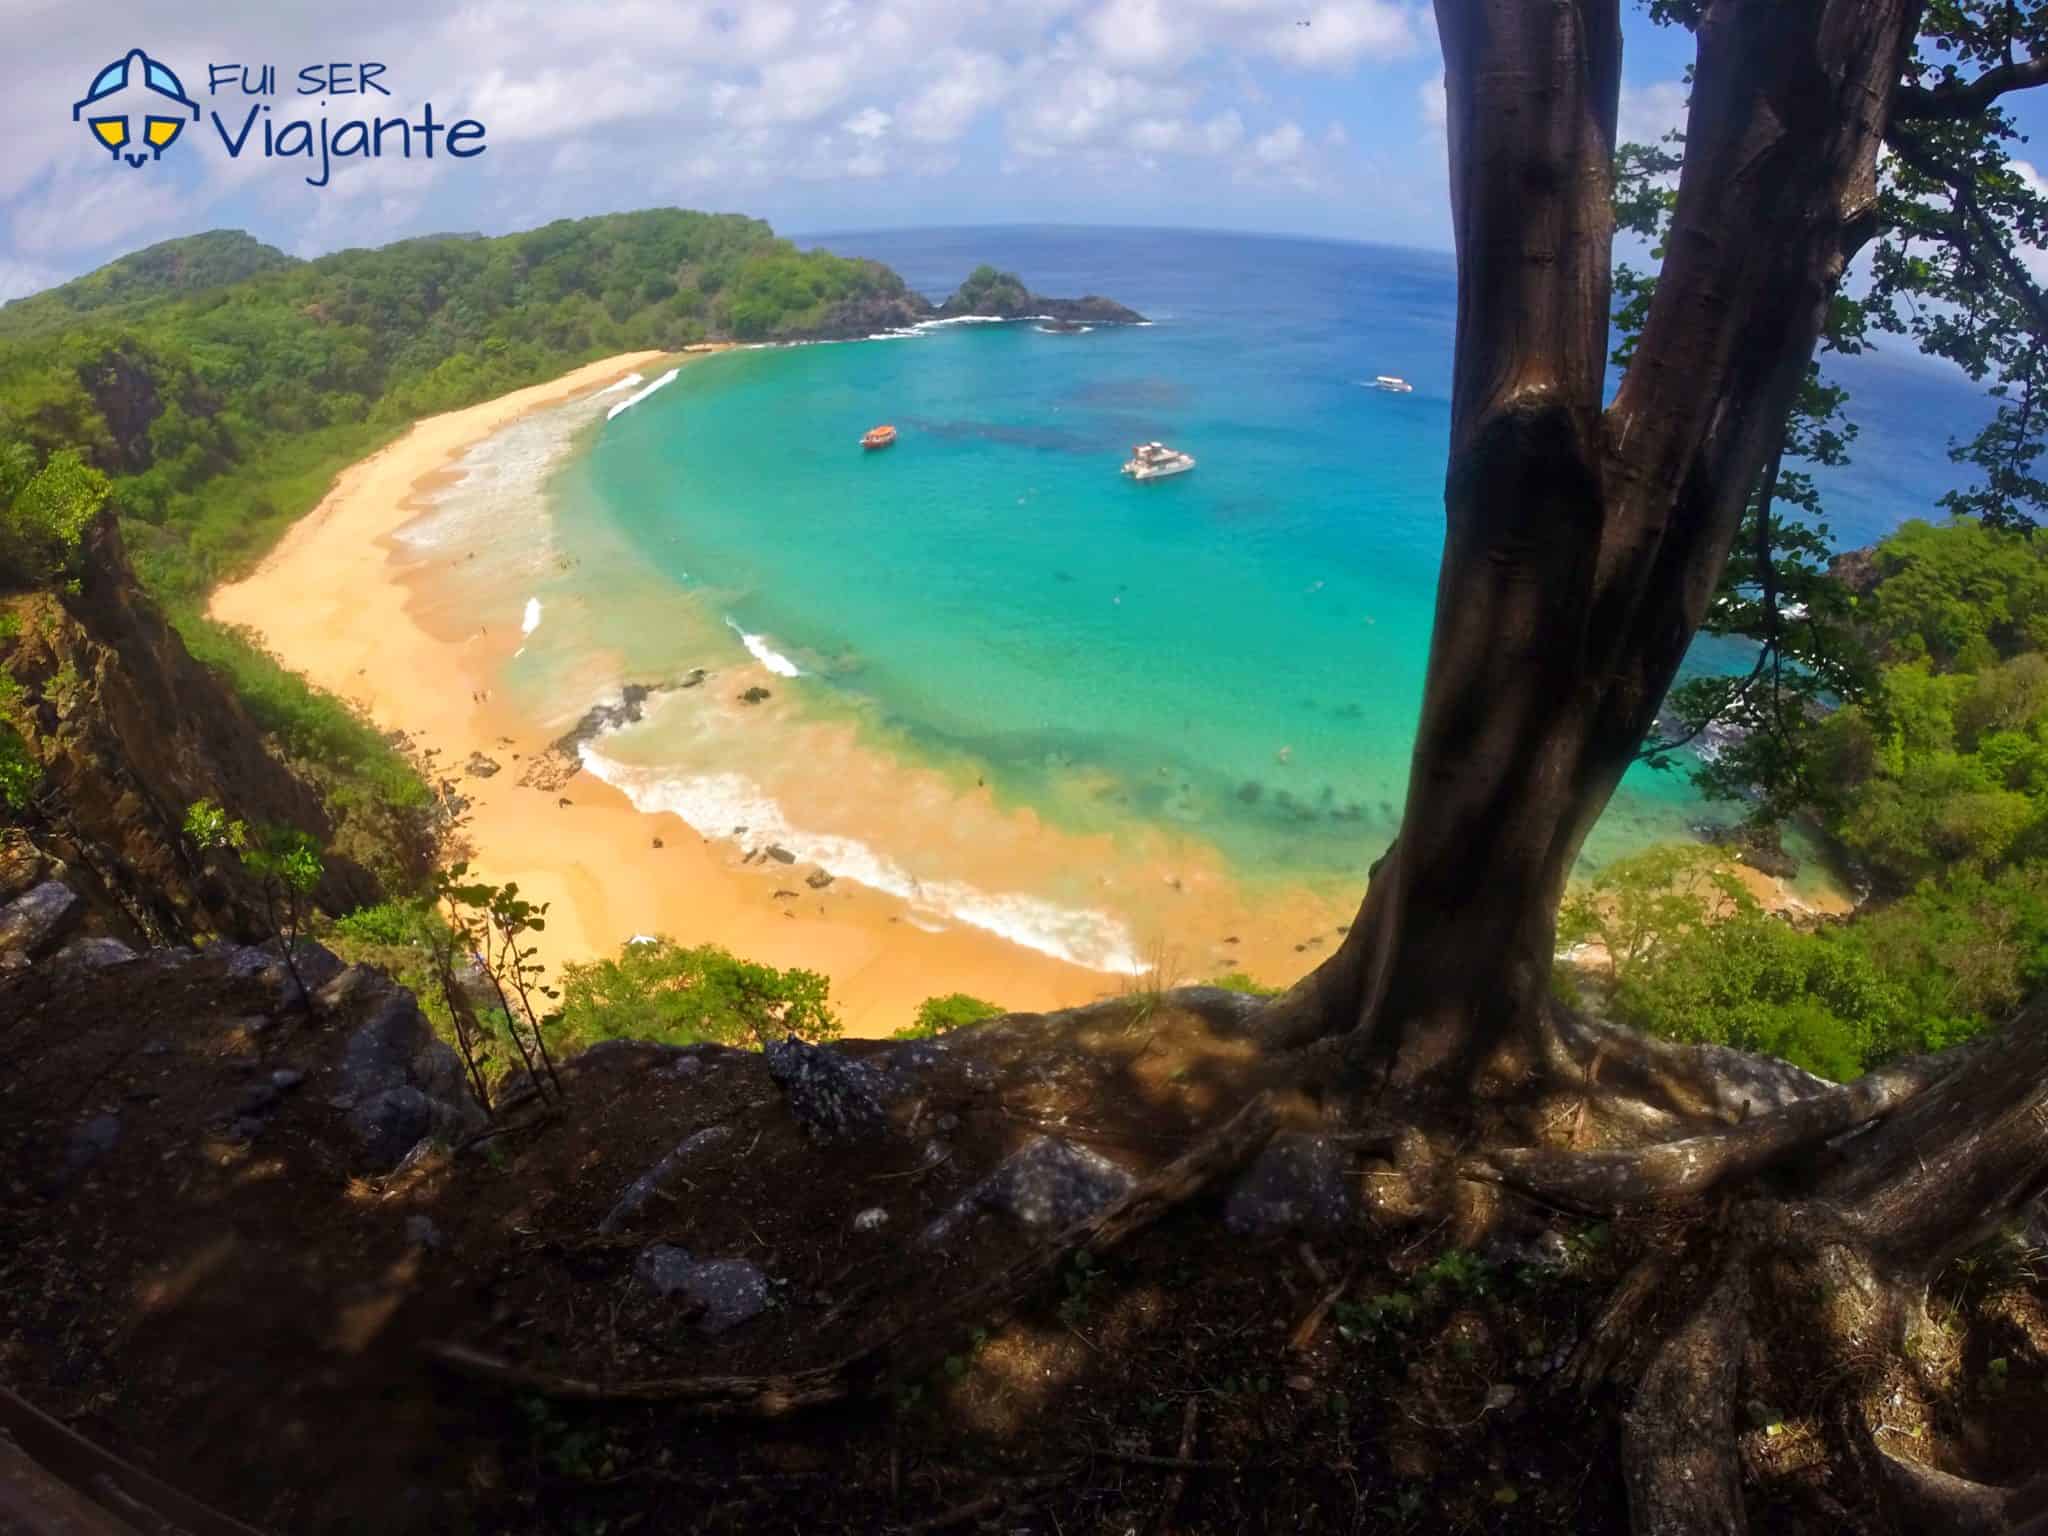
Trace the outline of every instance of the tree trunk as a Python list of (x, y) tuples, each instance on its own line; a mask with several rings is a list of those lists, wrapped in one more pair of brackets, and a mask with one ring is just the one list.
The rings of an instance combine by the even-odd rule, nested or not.
[(1601, 408), (1609, 320), (1610, 186), (1620, 55), (1618, 0), (1436, 0), (1445, 60), (1459, 308), (1444, 546), (1431, 651), (1403, 823), (1342, 949), (1273, 1008), (1268, 1033), (1280, 1041), (1353, 1030), (1353, 1059), (1406, 1084), (1455, 1093), (1511, 1088), (1553, 1055), (1547, 1004), (1558, 900), (1583, 840), (1631, 761), (1710, 602), (1743, 508), (1803, 376), (1841, 273), (1875, 221), (1877, 147), (1918, 12), (1917, 0), (1710, 0), (1703, 15), (1685, 161), (1666, 261), (1635, 358), (1612, 406)]

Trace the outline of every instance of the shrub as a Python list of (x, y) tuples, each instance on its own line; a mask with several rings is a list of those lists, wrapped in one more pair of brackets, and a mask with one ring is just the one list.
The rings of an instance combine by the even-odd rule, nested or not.
[(1200, 985), (1259, 996), (1276, 996), (1281, 994), (1286, 988), (1265, 985), (1257, 981), (1243, 970), (1234, 970), (1205, 981)]
[(1003, 1016), (1008, 1010), (979, 998), (957, 992), (928, 998), (919, 1005), (911, 1025), (895, 1032), (893, 1038), (902, 1040), (927, 1039), (946, 1035)]
[(665, 937), (622, 945), (618, 958), (563, 967), (561, 1007), (554, 1020), (555, 1034), (565, 1047), (578, 1047), (615, 1037), (678, 1044), (706, 1042), (757, 1047), (785, 1033), (811, 1040), (836, 1038), (841, 1026), (828, 1001), (829, 980), (819, 973), (793, 968), (786, 971), (737, 958), (717, 945), (684, 947)]

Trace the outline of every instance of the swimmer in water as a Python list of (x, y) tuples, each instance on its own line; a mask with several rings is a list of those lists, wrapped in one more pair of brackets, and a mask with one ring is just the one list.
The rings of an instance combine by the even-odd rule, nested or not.
[(1291, 759), (1292, 750), (1291, 745), (1285, 745), (1276, 751), (1276, 761), (1282, 765), (1288, 764)]

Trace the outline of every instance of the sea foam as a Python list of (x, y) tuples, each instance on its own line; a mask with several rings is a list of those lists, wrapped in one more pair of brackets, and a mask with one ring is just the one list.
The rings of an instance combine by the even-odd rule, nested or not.
[(773, 674), (787, 678), (793, 678), (803, 675), (800, 668), (786, 656), (770, 647), (762, 635), (747, 632), (729, 616), (726, 622), (750, 654)]
[(702, 833), (717, 835), (734, 826), (746, 826), (750, 843), (777, 845), (835, 875), (899, 897), (910, 904), (913, 925), (936, 932), (947, 920), (975, 927), (1037, 952), (1103, 972), (1137, 975), (1148, 969), (1137, 957), (1133, 937), (1119, 919), (1100, 911), (1071, 908), (1028, 894), (990, 892), (960, 880), (919, 880), (892, 859), (854, 838), (807, 831), (790, 823), (777, 802), (744, 776), (730, 772), (678, 775), (618, 762), (587, 741), (578, 748), (582, 763), (595, 777), (618, 789), (643, 813), (671, 812)]
[(673, 381), (678, 375), (680, 369), (672, 369), (651, 383), (646, 384), (624, 400), (612, 406), (607, 412), (606, 417), (608, 421), (615, 418), (647, 398), (660, 389)]
[(629, 389), (643, 382), (644, 375), (635, 370), (622, 378), (593, 392), (588, 398), (595, 399), (625, 389)]
[(525, 603), (521, 626), (521, 636), (530, 636), (540, 624), (542, 615), (542, 604), (539, 598), (530, 596)]

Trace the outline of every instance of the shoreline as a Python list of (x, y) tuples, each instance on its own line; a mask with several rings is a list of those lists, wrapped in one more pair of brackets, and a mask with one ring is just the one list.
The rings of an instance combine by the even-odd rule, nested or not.
[[(520, 786), (520, 766), (546, 752), (551, 733), (491, 700), (496, 673), (520, 643), (516, 624), (460, 635), (437, 633), (427, 614), (434, 561), (401, 562), (397, 532), (425, 512), (466, 451), (530, 413), (606, 388), (650, 365), (689, 366), (705, 355), (640, 352), (594, 362), (546, 383), (417, 422), (403, 436), (349, 469), (246, 578), (216, 589), (207, 605), (213, 619), (252, 627), (287, 666), (362, 709), (379, 729), (404, 731), (438, 778), (453, 780), (468, 804), (463, 835), (479, 878), (517, 882), (528, 899), (551, 904), (540, 955), (555, 976), (564, 962), (607, 958), (634, 935), (663, 933), (684, 944), (719, 943), (745, 959), (826, 973), (848, 1035), (877, 1036), (907, 1025), (923, 998), (961, 990), (1021, 1011), (1074, 1006), (1129, 989), (1130, 980), (1042, 954), (982, 929), (957, 924), (935, 933), (912, 922), (907, 902), (848, 880), (806, 890), (796, 870), (740, 867), (733, 846), (698, 832), (672, 813), (645, 811), (586, 769), (556, 791)], [(487, 778), (464, 773), (474, 753), (502, 765)]]

